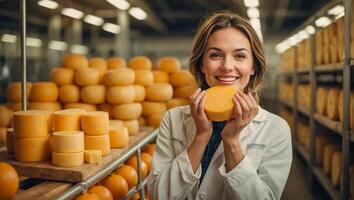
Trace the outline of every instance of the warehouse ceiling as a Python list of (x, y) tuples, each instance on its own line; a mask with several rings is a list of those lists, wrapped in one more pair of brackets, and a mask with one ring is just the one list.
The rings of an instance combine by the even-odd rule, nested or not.
[[(143, 0), (128, 0), (132, 6), (139, 6), (144, 8), (147, 12), (148, 16), (147, 20), (141, 21), (135, 19), (131, 17), (130, 25), (133, 33), (137, 33), (144, 36), (165, 36), (169, 35), (184, 36), (192, 36), (196, 27), (203, 16), (213, 11), (226, 9), (237, 11), (243, 16), (247, 17), (246, 10), (242, 0)], [(264, 39), (277, 37), (281, 40), (303, 22), (312, 14), (317, 10), (330, 1), (328, 0), (259, 0), (260, 16), (262, 30)], [(56, 0), (60, 6), (57, 10), (52, 10), (39, 6), (36, 0), (27, 0), (27, 12), (28, 32), (46, 35), (48, 30), (48, 19), (55, 14), (60, 13), (60, 8), (69, 6), (104, 18), (106, 22), (117, 22), (115, 8), (104, 0), (83, 0), (79, 1), (69, 0)], [(20, 30), (20, 0), (0, 0), (0, 32), (15, 32)], [(90, 37), (91, 25), (83, 23), (84, 38)], [(62, 26), (66, 27), (71, 23), (72, 19), (68, 17), (62, 16)], [(115, 36), (100, 29), (100, 37), (111, 37)]]

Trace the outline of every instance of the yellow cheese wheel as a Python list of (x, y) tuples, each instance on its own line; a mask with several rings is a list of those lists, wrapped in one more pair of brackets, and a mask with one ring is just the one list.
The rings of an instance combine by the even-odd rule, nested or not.
[(80, 95), (82, 101), (86, 103), (93, 104), (97, 104), (104, 103), (106, 98), (106, 89), (104, 85), (90, 85), (92, 86), (88, 86), (81, 88)]
[(337, 152), (333, 154), (332, 158), (331, 175), (331, 181), (332, 183), (335, 187), (338, 186), (341, 178), (342, 171), (342, 167), (343, 157), (342, 152)]
[(173, 87), (177, 87), (189, 85), (194, 83), (195, 81), (194, 77), (189, 71), (185, 70), (181, 70), (179, 71), (174, 73), (170, 75), (170, 82)]
[(47, 137), (48, 135), (48, 114), (47, 116), (44, 112), (29, 110), (27, 111), (20, 111), (14, 112), (13, 116), (14, 130), (14, 134), (16, 138), (30, 138), (43, 137)]
[(165, 101), (171, 99), (173, 95), (173, 89), (171, 85), (167, 83), (154, 83), (154, 84), (147, 87), (146, 92), (146, 99), (149, 101)]
[(135, 98), (135, 90), (133, 86), (111, 86), (113, 87), (109, 87), (107, 91), (107, 100), (109, 103), (116, 104), (130, 103), (134, 102)]
[(109, 116), (107, 112), (99, 111), (95, 111), (93, 112), (87, 112), (82, 114), (81, 117), (81, 128), (85, 133), (85, 135), (99, 135), (108, 134), (109, 128)]
[(60, 153), (52, 151), (52, 163), (54, 166), (63, 167), (73, 167), (82, 165), (84, 162), (84, 152), (66, 153)]
[(112, 118), (113, 116), (112, 112), (113, 108), (113, 105), (108, 103), (101, 103), (103, 104), (98, 104), (97, 106), (97, 110), (100, 111), (104, 111), (108, 113), (109, 114), (109, 118)]
[(77, 70), (81, 69), (88, 68), (89, 64), (87, 58), (85, 56), (76, 54), (70, 54), (65, 56), (63, 62), (62, 67), (67, 68), (74, 69), (72, 70)]
[(158, 128), (160, 125), (160, 123), (164, 115), (150, 115), (152, 116), (148, 116), (147, 119), (147, 124), (148, 126), (152, 126), (156, 128)]
[(135, 97), (134, 102), (140, 102), (144, 100), (146, 95), (146, 92), (144, 87), (140, 85), (133, 85), (133, 86), (135, 90)]
[(318, 87), (317, 91), (316, 92), (316, 107), (317, 113), (322, 114), (320, 115), (325, 115), (326, 113), (327, 98), (328, 94), (328, 88), (324, 87)]
[(315, 143), (316, 161), (317, 165), (323, 165), (324, 151), (325, 146), (334, 142), (330, 140), (332, 139), (326, 136), (321, 135), (315, 138)]
[(68, 103), (64, 105), (65, 110), (66, 109), (70, 109), (74, 108), (83, 109), (87, 111), (96, 111), (97, 109), (96, 105), (84, 103)]
[[(7, 107), (13, 111), (21, 111), (22, 109), (22, 103), (20, 102), (8, 102), (6, 105)], [(27, 106), (28, 108), (28, 105)]]
[(146, 125), (146, 121), (144, 117), (139, 117), (138, 120), (139, 126), (141, 127)]
[(15, 161), (24, 162), (34, 162), (45, 161), (49, 159), (49, 136), (45, 136), (47, 137), (27, 138), (15, 138), (14, 141), (14, 157)]
[(59, 100), (63, 103), (72, 103), (79, 102), (80, 98), (80, 90), (78, 86), (74, 85), (64, 85), (59, 87)]
[(107, 63), (108, 69), (124, 68), (128, 67), (127, 66), (125, 59), (121, 57), (112, 57), (107, 59)]
[(99, 150), (85, 150), (84, 153), (84, 162), (89, 164), (93, 164), (100, 163), (102, 160), (102, 152)]
[(189, 103), (190, 102), (186, 99), (182, 98), (173, 98), (171, 99), (167, 101), (166, 100), (167, 109), (170, 109), (175, 107), (180, 106), (188, 105)]
[[(7, 99), (12, 102), (21, 102), (22, 100), (21, 95), (22, 97), (21, 86), (21, 82), (13, 82), (9, 84), (7, 88)], [(32, 86), (33, 86), (31, 82), (27, 82), (26, 85), (26, 98), (28, 102), (30, 94), (30, 93)]]
[(98, 150), (102, 151), (102, 156), (106, 155), (110, 153), (110, 141), (108, 131), (107, 134), (99, 135), (86, 135), (84, 136), (85, 144), (85, 150)]
[(108, 67), (107, 66), (106, 60), (102, 58), (96, 57), (94, 57), (89, 59), (89, 67), (94, 68), (99, 72), (100, 81), (101, 80), (102, 80), (104, 75), (106, 72)]
[(129, 104), (125, 104), (115, 105), (113, 108), (113, 116), (115, 119), (126, 120), (131, 120), (139, 118), (142, 112), (142, 105), (139, 103), (127, 103)]
[(5, 145), (6, 145), (6, 127), (0, 127), (0, 146)]
[(109, 126), (110, 128), (108, 129), (113, 129), (117, 128), (119, 129), (123, 127), (124, 127), (122, 120), (111, 119), (110, 121), (109, 119)]
[(7, 129), (6, 130), (6, 141), (7, 153), (9, 154), (13, 154), (14, 152), (14, 133), (13, 128), (9, 128)]
[(214, 86), (205, 91), (205, 96), (206, 98), (204, 108), (206, 114), (208, 118), (209, 119), (213, 121), (224, 121), (230, 119), (234, 111), (234, 104), (233, 99), (237, 91), (237, 89), (233, 86)]
[(111, 148), (124, 148), (129, 146), (129, 136), (128, 129), (125, 127), (118, 128), (118, 127), (116, 128), (111, 128), (109, 131), (110, 144)]
[(67, 68), (53, 68), (51, 72), (51, 81), (55, 83), (60, 86), (63, 85), (68, 85), (73, 84), (74, 78), (74, 70)]
[(44, 115), (47, 121), (47, 125), (48, 133), (52, 132), (52, 120), (53, 114), (54, 112), (50, 110), (34, 110), (32, 111), (38, 112)]
[(6, 127), (8, 126), (10, 122), (12, 117), (12, 112), (13, 114), (12, 110), (11, 110), (5, 106), (4, 105), (0, 105), (0, 127)]
[(98, 70), (94, 68), (86, 68), (78, 70), (75, 73), (75, 83), (80, 86), (83, 86), (96, 85), (99, 83), (100, 79), (100, 75)]
[(58, 102), (29, 102), (28, 105), (28, 109), (31, 110), (40, 110), (55, 111), (60, 110), (62, 108), (60, 103)]
[(59, 92), (58, 87), (55, 83), (49, 82), (37, 82), (35, 83), (34, 83), (30, 93), (30, 99), (31, 101), (42, 102), (53, 102), (57, 101), (58, 95)]
[(177, 58), (173, 57), (162, 57), (157, 61), (157, 65), (159, 69), (168, 73), (174, 73), (180, 70), (181, 68), (181, 64), (179, 60)]
[(153, 84), (154, 82), (154, 76), (151, 70), (136, 70), (134, 71), (135, 75), (135, 79), (134, 84), (139, 85), (148, 86)]
[(176, 98), (182, 98), (189, 99), (190, 95), (198, 88), (194, 85), (190, 85), (192, 86), (181, 86), (174, 89), (173, 97)]
[(152, 66), (152, 62), (151, 61), (148, 57), (142, 56), (135, 56), (129, 60), (128, 66), (134, 70), (151, 70)]
[(323, 167), (324, 173), (327, 175), (329, 175), (331, 171), (332, 159), (333, 154), (336, 152), (340, 152), (341, 150), (341, 146), (336, 144), (327, 144), (329, 145), (325, 145), (324, 150)]
[(156, 115), (163, 114), (166, 112), (167, 108), (166, 104), (163, 102), (157, 102), (146, 101), (142, 102), (143, 111), (142, 114), (144, 116)]
[(82, 109), (65, 109), (53, 113), (53, 131), (79, 131), (80, 129), (80, 118), (83, 113), (86, 113), (86, 110)]
[(57, 132), (53, 132), (53, 151), (59, 153), (72, 153), (84, 151), (85, 146), (84, 143), (84, 132), (82, 131), (55, 131)]
[(126, 86), (131, 85), (134, 83), (135, 79), (135, 74), (133, 70), (129, 68), (117, 68), (119, 69), (110, 70), (105, 74), (104, 79), (104, 84), (107, 86)]
[(338, 115), (338, 106), (339, 96), (340, 90), (337, 88), (331, 88), (330, 90), (329, 88), (327, 103), (327, 117), (332, 120), (337, 120), (339, 118)]
[(139, 123), (137, 119), (133, 119), (135, 120), (124, 120), (122, 121), (124, 126), (128, 129), (129, 136), (130, 135), (136, 135), (139, 131)]
[(159, 70), (155, 70), (151, 72), (153, 72), (154, 79), (154, 83), (169, 83), (169, 74), (167, 72)]

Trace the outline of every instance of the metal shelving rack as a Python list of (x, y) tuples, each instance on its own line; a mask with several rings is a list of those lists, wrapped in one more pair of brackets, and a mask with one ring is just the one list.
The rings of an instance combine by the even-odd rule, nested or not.
[[(280, 100), (281, 103), (287, 107), (291, 107), (294, 120), (293, 132), (297, 132), (297, 125), (301, 114), (307, 117), (310, 125), (310, 148), (308, 153), (299, 143), (295, 137), (293, 142), (295, 149), (306, 162), (307, 166), (308, 181), (311, 188), (315, 177), (318, 181), (328, 193), (332, 199), (340, 199), (345, 200), (349, 199), (349, 183), (350, 171), (349, 173), (350, 158), (354, 156), (350, 154), (350, 146), (354, 139), (354, 131), (351, 131), (349, 126), (351, 83), (351, 73), (354, 68), (354, 60), (350, 59), (351, 12), (351, 0), (333, 0), (303, 23), (300, 27), (291, 34), (292, 35), (303, 29), (306, 26), (314, 23), (317, 18), (324, 15), (326, 11), (338, 4), (342, 4), (345, 8), (343, 38), (344, 36), (344, 63), (335, 63), (316, 66), (316, 52), (315, 35), (310, 35), (311, 49), (311, 65), (309, 69), (298, 69), (297, 60), (297, 48), (295, 48), (295, 57), (294, 62), (295, 68), (291, 75), (282, 73), (278, 74), (283, 77), (292, 77), (293, 90), (293, 103)], [(321, 126), (326, 128), (338, 135), (341, 139), (343, 157), (341, 191), (336, 189), (320, 167), (316, 166), (315, 160), (316, 160), (315, 140), (318, 130)], [(316, 94), (318, 74), (339, 73), (342, 72), (343, 107), (343, 119), (343, 123), (331, 120), (321, 115), (317, 114), (315, 110), (316, 106)], [(310, 110), (306, 110), (298, 106), (297, 101), (297, 91), (299, 83), (299, 77), (305, 74), (309, 74), (309, 82), (311, 89), (311, 95)]]

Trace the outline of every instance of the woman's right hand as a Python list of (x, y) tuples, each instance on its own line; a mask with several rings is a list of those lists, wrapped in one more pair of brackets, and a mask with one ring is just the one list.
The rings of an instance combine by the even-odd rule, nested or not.
[(203, 91), (199, 88), (193, 92), (190, 97), (190, 104), (191, 112), (194, 122), (196, 126), (197, 135), (199, 136), (203, 136), (210, 137), (212, 133), (212, 123), (207, 117), (204, 111), (204, 106), (206, 97), (205, 96), (205, 91)]

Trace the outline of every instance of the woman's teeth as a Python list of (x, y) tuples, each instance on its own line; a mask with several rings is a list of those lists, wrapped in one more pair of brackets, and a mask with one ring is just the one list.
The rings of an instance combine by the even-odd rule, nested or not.
[(236, 77), (225, 77), (217, 76), (216, 79), (223, 82), (232, 82), (236, 80), (238, 78)]

